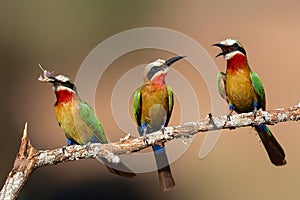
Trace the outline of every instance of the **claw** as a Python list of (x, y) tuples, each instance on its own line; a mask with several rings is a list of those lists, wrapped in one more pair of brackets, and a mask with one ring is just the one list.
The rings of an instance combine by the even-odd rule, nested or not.
[(234, 107), (231, 103), (229, 106), (229, 114), (227, 116), (227, 120), (230, 121), (231, 121), (232, 113), (234, 109)]
[(253, 112), (254, 116), (254, 118), (256, 118), (257, 112), (259, 108), (259, 106), (257, 102), (254, 102), (253, 104), (254, 108)]
[(92, 143), (90, 142), (89, 142), (85, 145), (85, 149), (88, 151), (89, 151)]
[(255, 119), (257, 115), (257, 110), (258, 112), (257, 108), (254, 108), (253, 114), (254, 116)]
[(209, 113), (206, 118), (207, 119), (209, 120), (209, 124), (213, 124), (214, 120), (213, 122), (213, 117), (211, 113)]
[(146, 138), (148, 137), (146, 136), (147, 134), (147, 130), (148, 129), (144, 128), (143, 133), (143, 137)]
[(63, 154), (69, 153), (66, 148), (68, 146), (63, 146), (62, 149)]
[(143, 140), (146, 145), (149, 146), (149, 144), (147, 140), (148, 140), (148, 137), (147, 136), (143, 136)]
[(164, 125), (161, 129), (162, 134), (164, 135), (165, 129)]
[(231, 113), (227, 115), (227, 121), (231, 121), (232, 113)]

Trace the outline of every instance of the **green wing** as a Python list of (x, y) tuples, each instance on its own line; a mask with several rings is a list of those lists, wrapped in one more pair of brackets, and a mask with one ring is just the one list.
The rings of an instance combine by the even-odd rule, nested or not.
[(107, 143), (107, 139), (105, 135), (104, 131), (101, 125), (92, 108), (85, 102), (80, 102), (79, 105), (79, 112), (80, 116), (85, 123), (90, 127), (95, 135), (100, 141), (102, 143)]
[(135, 91), (134, 96), (133, 105), (134, 117), (138, 126), (141, 126), (141, 107), (142, 101), (141, 92), (141, 88), (140, 88)]
[(169, 122), (172, 112), (174, 104), (173, 93), (173, 92), (170, 86), (167, 86), (168, 98), (168, 105), (169, 107), (167, 115), (167, 120), (165, 126), (167, 126)]
[(226, 74), (222, 72), (219, 72), (217, 76), (217, 80), (218, 88), (219, 93), (223, 99), (227, 100), (226, 89), (225, 90), (226, 84)]
[(258, 97), (259, 104), (262, 109), (265, 110), (265, 92), (263, 86), (263, 85), (260, 78), (259, 77), (255, 72), (250, 72), (250, 78), (252, 82), (253, 87)]

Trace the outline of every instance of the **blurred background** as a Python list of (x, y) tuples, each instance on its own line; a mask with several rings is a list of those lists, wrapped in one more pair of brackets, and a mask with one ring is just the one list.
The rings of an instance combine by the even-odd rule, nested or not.
[[(0, 182), (2, 186), (12, 166), (15, 156), (18, 151), (24, 123), (29, 122), (29, 137), (33, 146), (39, 149), (48, 149), (59, 148), (66, 144), (66, 140), (54, 117), (53, 108), (55, 97), (50, 86), (37, 81), (40, 71), (37, 64), (42, 64), (45, 68), (67, 75), (74, 80), (78, 69), (89, 52), (102, 41), (118, 33), (129, 29), (141, 27), (162, 27), (175, 30), (187, 35), (195, 40), (206, 49), (221, 71), (225, 71), (225, 62), (223, 58), (213, 59), (220, 50), (210, 45), (228, 37), (239, 39), (246, 49), (251, 67), (260, 75), (266, 91), (268, 108), (290, 107), (298, 103), (300, 99), (299, 86), (299, 69), (300, 1), (226, 1), (181, 1), (177, 0), (155, 1), (112, 1), (22, 1), (0, 1), (0, 26), (1, 106), (0, 123), (2, 138), (0, 146)], [(141, 174), (132, 179), (124, 179), (108, 173), (104, 166), (93, 160), (84, 160), (40, 168), (33, 173), (18, 199), (161, 199), (276, 199), (299, 199), (300, 173), (299, 175), (300, 159), (299, 154), (300, 148), (299, 123), (290, 122), (272, 126), (271, 130), (284, 148), (287, 155), (287, 165), (283, 167), (274, 167), (269, 161), (265, 151), (254, 130), (248, 127), (229, 131), (224, 131), (213, 151), (202, 160), (198, 159), (199, 149), (206, 134), (198, 134), (184, 155), (171, 165), (172, 171), (177, 183), (176, 189), (167, 193), (161, 193), (156, 172)], [(131, 52), (118, 58), (107, 70), (99, 83), (96, 94), (96, 107), (97, 113), (110, 139), (115, 141), (124, 135), (115, 123), (111, 113), (110, 102), (113, 87), (118, 78), (132, 67), (152, 61), (158, 57), (166, 59), (174, 55), (169, 52), (152, 49)], [(196, 91), (201, 110), (200, 118), (204, 118), (211, 109), (209, 93), (202, 77), (196, 74), (188, 62), (182, 61), (173, 66), (189, 80)], [(181, 124), (179, 104), (176, 103), (170, 125)], [(224, 101), (224, 113), (228, 111)], [(136, 77), (142, 82), (143, 77)]]

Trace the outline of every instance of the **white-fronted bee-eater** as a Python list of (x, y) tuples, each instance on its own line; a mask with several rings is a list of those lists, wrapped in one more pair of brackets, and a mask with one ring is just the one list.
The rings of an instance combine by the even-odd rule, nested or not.
[[(147, 136), (145, 135), (160, 130), (168, 125), (171, 116), (174, 103), (173, 98), (173, 93), (171, 88), (165, 84), (165, 79), (169, 68), (173, 63), (185, 57), (183, 56), (176, 56), (166, 61), (159, 59), (147, 65), (146, 66), (144, 72), (144, 84), (139, 88), (135, 91), (133, 107), (134, 111), (134, 115), (138, 128), (139, 134), (145, 137)], [(154, 145), (153, 149), (158, 170), (160, 184), (163, 191), (169, 191), (175, 187), (175, 183), (174, 179), (172, 175), (167, 156), (164, 146)]]

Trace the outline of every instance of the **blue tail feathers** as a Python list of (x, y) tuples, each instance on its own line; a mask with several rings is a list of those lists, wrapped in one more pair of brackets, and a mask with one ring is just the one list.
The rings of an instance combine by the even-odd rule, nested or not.
[(165, 153), (165, 147), (158, 145), (153, 145), (152, 148), (155, 154), (160, 154)]

